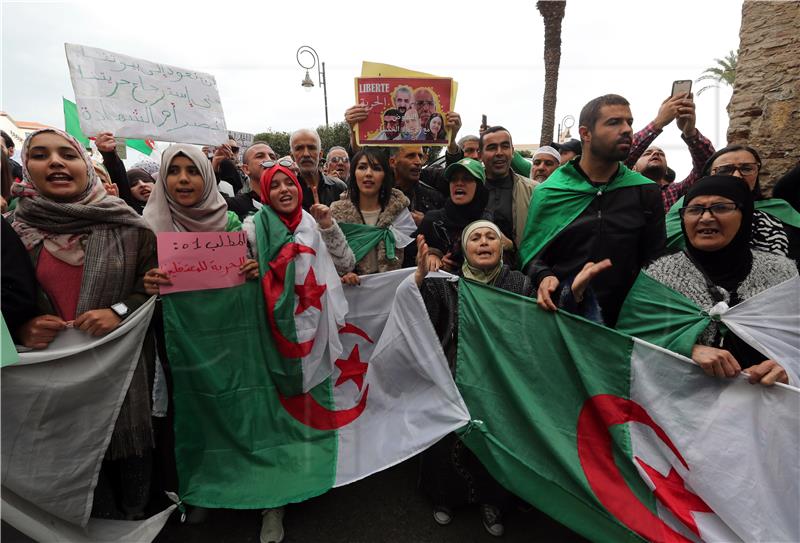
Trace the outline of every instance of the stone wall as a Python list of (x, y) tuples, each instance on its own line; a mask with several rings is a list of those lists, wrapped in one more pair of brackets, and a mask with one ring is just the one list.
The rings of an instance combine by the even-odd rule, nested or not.
[(761, 186), (769, 190), (778, 178), (800, 160), (800, 0), (781, 1), (771, 0), (745, 0), (743, 5), (737, 68), (733, 94), (728, 107), (730, 122), (727, 135), (729, 143), (747, 144), (759, 151), (763, 164), (760, 176)]

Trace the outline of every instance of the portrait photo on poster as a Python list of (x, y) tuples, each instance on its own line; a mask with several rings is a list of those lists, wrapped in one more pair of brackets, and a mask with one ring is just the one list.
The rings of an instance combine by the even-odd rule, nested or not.
[(410, 141), (426, 145), (448, 145), (448, 136), (445, 125), (445, 115), (451, 108), (453, 82), (452, 78), (404, 78), (382, 77), (360, 77), (355, 80), (356, 102), (369, 106), (369, 115), (366, 120), (358, 124), (356, 129), (357, 143), (361, 146), (407, 145)]

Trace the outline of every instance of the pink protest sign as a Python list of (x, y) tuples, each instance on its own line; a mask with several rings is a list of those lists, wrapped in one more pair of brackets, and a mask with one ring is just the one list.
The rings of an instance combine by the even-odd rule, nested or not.
[(162, 232), (157, 235), (159, 268), (169, 276), (173, 286), (161, 286), (160, 293), (165, 294), (186, 291), (225, 288), (242, 284), (245, 280), (245, 276), (239, 273), (239, 268), (246, 260), (247, 241), (245, 232), (205, 232), (197, 233), (175, 232)]

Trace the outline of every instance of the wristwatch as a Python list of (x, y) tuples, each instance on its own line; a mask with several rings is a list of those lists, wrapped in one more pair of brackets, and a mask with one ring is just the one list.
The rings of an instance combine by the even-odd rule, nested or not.
[(113, 304), (110, 308), (120, 319), (124, 320), (130, 313), (128, 306), (122, 302), (118, 302), (120, 303)]

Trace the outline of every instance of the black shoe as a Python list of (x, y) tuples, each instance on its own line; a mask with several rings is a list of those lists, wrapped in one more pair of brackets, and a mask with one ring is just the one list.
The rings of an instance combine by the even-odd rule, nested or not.
[(502, 516), (500, 510), (495, 506), (487, 504), (483, 504), (481, 507), (481, 513), (483, 524), (488, 533), (493, 536), (498, 537), (502, 536), (504, 533), (504, 526), (502, 523)]

